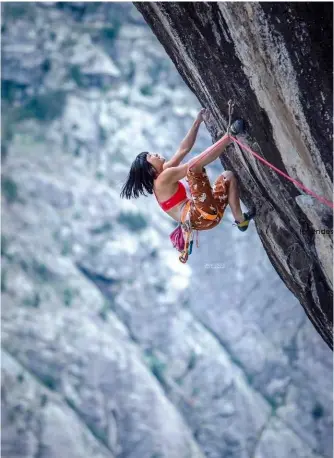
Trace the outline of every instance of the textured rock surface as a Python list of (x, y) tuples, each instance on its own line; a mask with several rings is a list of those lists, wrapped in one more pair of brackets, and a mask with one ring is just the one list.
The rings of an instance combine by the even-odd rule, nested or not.
[[(332, 202), (332, 5), (324, 3), (276, 3), (236, 3), (222, 2), (162, 3), (137, 2), (136, 6), (161, 42), (183, 78), (204, 106), (210, 108), (212, 115), (210, 128), (213, 137), (218, 128), (226, 127), (227, 101), (231, 98), (235, 103), (235, 114), (246, 119), (250, 135), (242, 140), (275, 165), (320, 195)], [(290, 290), (298, 297), (311, 321), (328, 345), (332, 348), (332, 245), (332, 217), (313, 219), (296, 200), (300, 190), (274, 173), (237, 147), (222, 158), (223, 163), (237, 174), (242, 184), (242, 196), (245, 203), (256, 206), (258, 214), (256, 225), (259, 235), (272, 263)], [(312, 207), (321, 214), (324, 206), (313, 199)], [(321, 236), (321, 242), (315, 234), (314, 229), (329, 231)]]
[[(130, 4), (87, 3), (3, 4), (2, 52), (3, 56), (3, 145), (7, 153), (2, 165), (2, 452), (3, 458), (63, 457), (158, 458), (265, 458), (269, 457), (328, 458), (332, 456), (332, 354), (306, 316), (298, 301), (286, 288), (269, 262), (253, 225), (245, 235), (235, 231), (229, 211), (223, 225), (200, 237), (200, 248), (195, 250), (187, 266), (181, 265), (167, 238), (173, 227), (151, 197), (132, 202), (119, 200), (119, 192), (132, 160), (140, 150), (160, 151), (168, 157), (187, 131), (199, 107), (137, 10)], [(203, 125), (194, 152), (199, 152), (209, 144), (210, 139)], [(315, 222), (322, 216), (304, 199), (297, 201)], [(221, 170), (219, 162), (208, 169), (210, 176), (215, 178)], [(317, 250), (327, 249), (320, 239)], [(96, 72), (95, 57), (102, 72)]]

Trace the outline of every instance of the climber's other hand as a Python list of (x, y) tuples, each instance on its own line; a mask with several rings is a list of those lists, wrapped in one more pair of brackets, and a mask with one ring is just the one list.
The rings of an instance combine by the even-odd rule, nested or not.
[(204, 108), (202, 108), (198, 114), (197, 116), (197, 120), (199, 120), (201, 122), (205, 121), (204, 120), (205, 115), (207, 110)]

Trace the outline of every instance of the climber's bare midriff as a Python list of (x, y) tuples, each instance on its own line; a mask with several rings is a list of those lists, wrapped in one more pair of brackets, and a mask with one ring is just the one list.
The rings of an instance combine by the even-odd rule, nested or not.
[(168, 211), (166, 213), (174, 219), (175, 221), (180, 222), (181, 218), (181, 213), (183, 205), (190, 199), (187, 198), (185, 199), (174, 207)]
[[(169, 199), (172, 194), (173, 196), (177, 189), (177, 183), (172, 183), (164, 184), (163, 186), (159, 183), (159, 179), (156, 179), (154, 183), (154, 191), (156, 198), (160, 201), (164, 201)], [(183, 205), (190, 199), (187, 197), (175, 206), (166, 212), (169, 216), (173, 218), (175, 221), (180, 222), (181, 218), (181, 213)]]

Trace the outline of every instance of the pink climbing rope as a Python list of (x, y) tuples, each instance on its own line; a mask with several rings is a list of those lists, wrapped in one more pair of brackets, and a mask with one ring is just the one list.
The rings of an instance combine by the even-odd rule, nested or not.
[[(259, 160), (282, 176), (286, 179), (294, 183), (298, 187), (302, 189), (313, 197), (317, 199), (317, 200), (331, 208), (334, 208), (333, 202), (331, 202), (323, 197), (318, 195), (299, 182), (282, 171), (250, 149), (249, 147), (243, 144), (233, 136), (229, 135), (230, 138), (234, 141), (242, 148), (246, 150)], [(223, 139), (223, 137), (213, 145), (208, 148), (202, 153), (201, 157), (192, 163), (189, 169), (193, 167), (197, 162), (210, 153), (219, 147)]]
[(282, 171), (266, 160), (253, 151), (248, 147), (232, 136), (230, 136), (232, 139), (234, 141), (242, 148), (248, 151), (252, 154), (259, 160), (288, 180), (292, 182), (298, 187), (304, 190), (304, 191), (331, 208), (334, 208), (334, 207), (333, 203), (323, 197), (318, 195), (299, 182)]

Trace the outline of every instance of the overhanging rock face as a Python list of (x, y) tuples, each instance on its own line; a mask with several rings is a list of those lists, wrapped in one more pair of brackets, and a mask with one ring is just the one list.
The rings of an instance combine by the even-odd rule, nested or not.
[[(277, 167), (319, 195), (332, 202), (332, 5), (328, 3), (280, 3), (180, 2), (136, 2), (136, 6), (152, 29), (187, 84), (205, 107), (210, 109), (211, 117), (206, 124), (214, 140), (218, 139), (217, 133), (227, 127), (227, 102), (231, 99), (235, 102), (234, 117), (239, 116), (246, 120), (249, 132), (240, 140)], [(238, 175), (243, 200), (248, 207), (256, 206), (257, 212), (256, 227), (268, 256), (288, 288), (298, 297), (308, 316), (324, 340), (332, 348), (332, 257), (333, 239), (332, 210), (312, 197), (304, 195), (296, 186), (257, 161), (251, 154), (235, 145), (229, 148), (222, 158), (223, 166)]]

